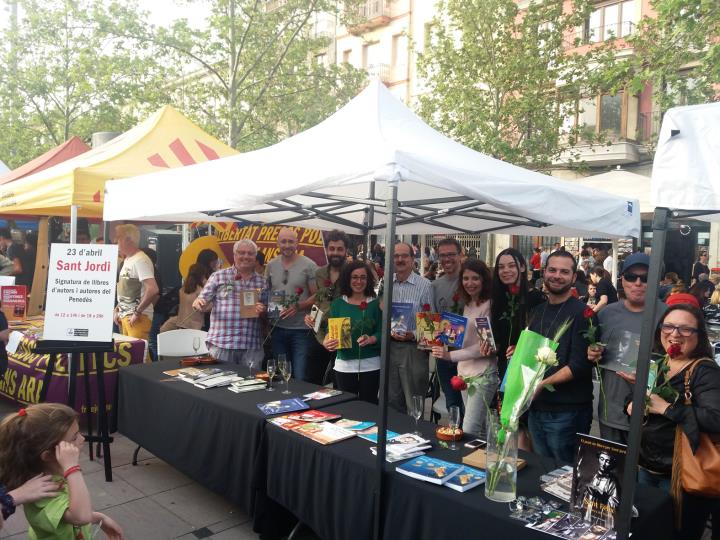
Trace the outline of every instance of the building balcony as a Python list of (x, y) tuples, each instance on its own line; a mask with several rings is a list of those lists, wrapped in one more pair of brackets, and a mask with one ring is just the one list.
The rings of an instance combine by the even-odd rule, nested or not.
[(602, 167), (637, 163), (642, 160), (647, 158), (647, 151), (639, 144), (630, 141), (618, 140), (607, 144), (578, 144), (562, 152), (559, 158), (553, 161), (553, 164), (560, 165), (568, 163), (572, 161), (579, 161), (584, 162), (591, 167)]
[(348, 27), (349, 32), (354, 35), (360, 35), (380, 27), (387, 26), (391, 21), (391, 0), (367, 0), (360, 5), (357, 9), (357, 15), (354, 17), (358, 22)]
[(630, 21), (624, 21), (620, 23), (613, 23), (597, 27), (592, 27), (587, 26), (576, 32), (575, 38), (579, 38), (582, 44), (596, 43), (608, 40), (612, 38), (619, 38), (628, 36), (635, 32), (637, 25)]
[(393, 71), (390, 65), (382, 63), (378, 63), (376, 64), (372, 64), (365, 67), (367, 73), (369, 78), (377, 78), (382, 82), (386, 84), (392, 82)]

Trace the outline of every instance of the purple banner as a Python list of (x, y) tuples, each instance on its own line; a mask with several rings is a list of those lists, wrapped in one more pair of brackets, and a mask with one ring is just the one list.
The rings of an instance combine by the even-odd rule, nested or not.
[[(78, 354), (79, 370), (77, 374), (75, 408), (79, 413), (86, 413), (88, 405), (95, 414), (98, 410), (96, 362), (103, 361), (106, 403), (108, 412), (112, 411), (117, 387), (118, 369), (132, 364), (142, 363), (145, 351), (145, 342), (139, 339), (131, 341), (116, 341), (113, 352), (94, 355)], [(8, 367), (0, 381), (0, 396), (16, 402), (20, 405), (38, 403), (50, 355), (44, 355), (34, 352), (37, 342), (35, 338), (24, 336), (14, 354), (8, 354)], [(58, 354), (46, 398), (47, 402), (67, 403), (68, 387), (68, 359), (66, 354)], [(90, 361), (90, 403), (86, 401), (85, 378), (85, 361)]]

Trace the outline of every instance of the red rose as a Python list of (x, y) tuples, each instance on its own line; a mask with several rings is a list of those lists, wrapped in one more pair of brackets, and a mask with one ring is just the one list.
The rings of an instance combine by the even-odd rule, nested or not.
[(301, 287), (297, 287), (295, 290), (295, 292), (297, 295), (301, 295), (304, 291), (305, 290)]
[(680, 345), (676, 343), (673, 343), (668, 347), (667, 352), (668, 356), (672, 359), (677, 357), (682, 353), (682, 349)]
[(367, 302), (363, 301), (359, 304), (359, 308), (362, 310), (365, 310), (368, 306)]
[(431, 310), (431, 306), (429, 304), (425, 303), (422, 307), (422, 311), (427, 312), (429, 312)]
[(453, 376), (450, 381), (453, 390), (458, 391), (462, 391), (467, 389), (467, 384), (463, 378), (459, 376)]
[(241, 274), (236, 274), (234, 278), (235, 281), (240, 280), (242, 279), (240, 275)]
[(520, 286), (516, 284), (515, 284), (508, 286), (509, 291), (511, 295), (518, 295), (520, 292)]
[(586, 307), (583, 312), (583, 316), (585, 319), (589, 319), (593, 317), (595, 313), (593, 309), (590, 307)]
[(452, 299), (454, 303), (456, 303), (458, 302), (460, 298), (459, 293), (458, 295), (457, 293), (453, 295)]
[(327, 288), (331, 286), (332, 284), (332, 282), (328, 279), (326, 279), (323, 284)]
[(579, 298), (579, 294), (576, 288), (574, 287), (572, 287), (571, 290), (571, 295), (576, 298)]
[(417, 314), (417, 317), (420, 319), (424, 319), (425, 315), (425, 313), (421, 312)]

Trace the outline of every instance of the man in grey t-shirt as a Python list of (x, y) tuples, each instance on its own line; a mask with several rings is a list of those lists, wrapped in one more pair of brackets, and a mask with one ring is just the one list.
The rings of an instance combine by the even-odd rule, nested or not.
[[(642, 253), (635, 253), (624, 260), (622, 275), (622, 283), (626, 298), (618, 302), (609, 305), (598, 314), (600, 329), (600, 339), (606, 346), (598, 350), (588, 349), (588, 360), (592, 362), (600, 361), (601, 367), (606, 366), (601, 371), (605, 401), (601, 396), (598, 409), (598, 419), (602, 438), (624, 444), (628, 443), (629, 420), (623, 408), (627, 396), (631, 393), (634, 380), (634, 367), (636, 363), (647, 288), (647, 279), (649, 264), (649, 257)], [(665, 304), (659, 302), (656, 317), (656, 324), (668, 308)]]
[[(277, 239), (280, 254), (268, 263), (265, 270), (265, 277), (268, 283), (270, 302), (279, 296), (273, 293), (280, 290), (284, 295), (284, 301), (279, 310), (279, 321), (271, 321), (272, 333), (271, 339), (273, 355), (284, 354), (292, 363), (293, 378), (306, 380), (308, 375), (308, 351), (312, 344), (313, 337), (311, 332), (304, 323), (304, 319), (313, 303), (313, 296), (317, 289), (315, 278), (317, 266), (311, 259), (297, 253), (298, 241), (296, 232), (290, 228), (284, 228), (279, 231)], [(273, 311), (269, 305), (269, 314)]]
[[(439, 313), (446, 311), (450, 311), (454, 303), (453, 296), (457, 293), (460, 273), (462, 248), (459, 242), (453, 238), (443, 238), (437, 245), (439, 260), (444, 272), (442, 276), (432, 282), (435, 303), (434, 310)], [(464, 415), (464, 406), (461, 393), (453, 389), (450, 383), (451, 378), (457, 375), (457, 364), (447, 360), (436, 359), (436, 369), (441, 387), (445, 396), (447, 410), (452, 406), (458, 406)]]

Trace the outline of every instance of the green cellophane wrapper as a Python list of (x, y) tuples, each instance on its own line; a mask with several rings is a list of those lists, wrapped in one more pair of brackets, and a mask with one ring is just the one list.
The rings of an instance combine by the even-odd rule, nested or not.
[(528, 369), (535, 373), (540, 369), (545, 370), (545, 366), (541, 365), (535, 357), (539, 349), (546, 346), (556, 351), (560, 344), (533, 331), (525, 329), (521, 333), (507, 370), (505, 381), (505, 387), (500, 419), (501, 426), (514, 432), (517, 428), (517, 422), (520, 417), (530, 405), (530, 399), (524, 400), (528, 403), (522, 403), (523, 399), (527, 394), (526, 387), (528, 383)]

